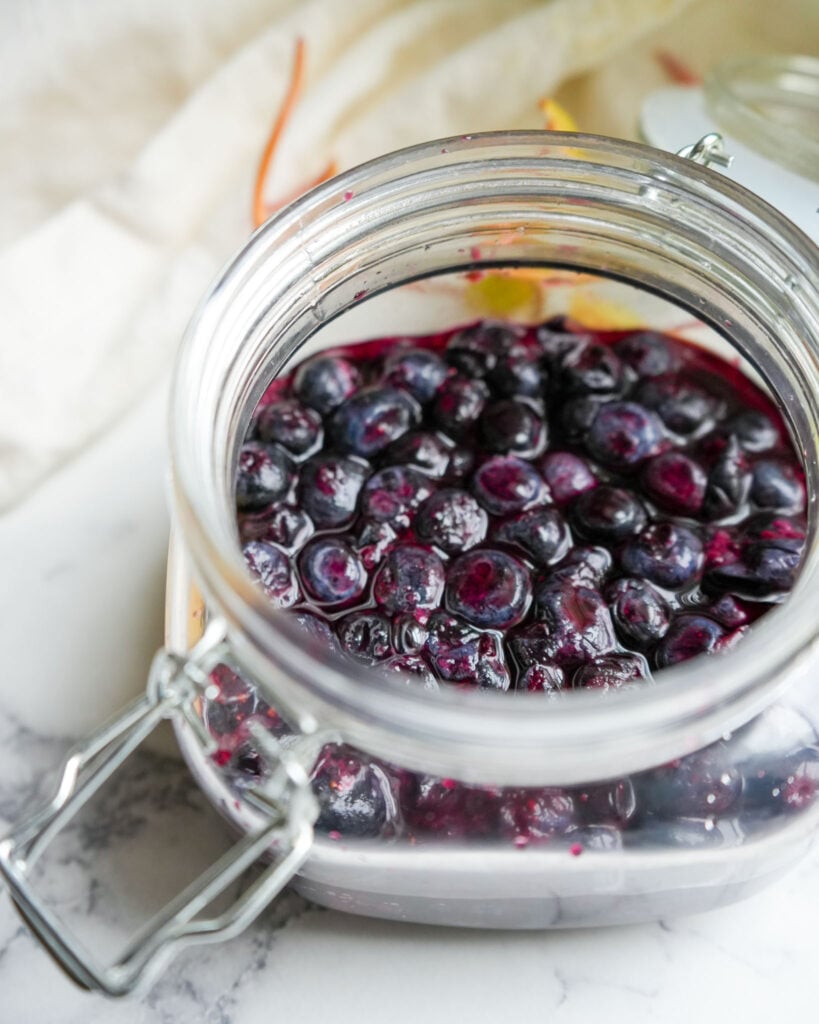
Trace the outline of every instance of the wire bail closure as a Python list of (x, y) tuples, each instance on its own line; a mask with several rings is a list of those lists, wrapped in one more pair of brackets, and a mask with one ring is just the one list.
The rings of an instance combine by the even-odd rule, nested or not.
[(724, 140), (721, 134), (714, 131), (703, 136), (695, 142), (684, 147), (677, 151), (677, 155), (707, 167), (713, 164), (726, 169), (732, 165), (734, 156), (725, 152), (724, 147)]
[[(261, 729), (253, 737), (267, 757), (270, 770), (265, 779), (246, 791), (250, 803), (263, 814), (264, 824), (238, 842), (139, 930), (114, 964), (102, 965), (34, 891), (29, 875), (46, 847), (155, 728), (164, 719), (181, 719), (211, 752), (216, 746), (196, 708), (210, 685), (210, 671), (230, 655), (223, 622), (212, 620), (200, 641), (186, 657), (161, 649), (152, 662), (146, 693), (89, 738), (73, 748), (66, 759), (52, 800), (30, 813), (0, 841), (0, 870), (18, 911), (55, 961), (82, 987), (119, 997), (151, 982), (175, 954), (187, 946), (224, 940), (240, 933), (275, 898), (306, 860), (313, 842), (313, 825), (319, 809), (311, 789), (309, 773), (327, 737), (319, 734), (303, 735), (286, 749)], [(213, 901), (258, 861), (268, 859), (272, 861), (228, 908), (208, 918), (205, 913)]]

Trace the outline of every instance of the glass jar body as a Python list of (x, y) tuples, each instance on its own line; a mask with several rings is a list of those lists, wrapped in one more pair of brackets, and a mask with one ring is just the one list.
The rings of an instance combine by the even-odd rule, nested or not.
[[(525, 927), (610, 923), (701, 909), (740, 897), (780, 874), (811, 843), (817, 815), (811, 793), (819, 754), (809, 708), (819, 706), (810, 658), (815, 630), (803, 604), (813, 585), (816, 376), (812, 363), (818, 304), (808, 245), (764, 207), (736, 216), (749, 197), (672, 158), (608, 141), (515, 135), (444, 143), (376, 163), (313, 195), (258, 234), (217, 285), (192, 326), (175, 385), (174, 445), (179, 551), (169, 596), (169, 642), (176, 649), (188, 646), (190, 581), (202, 587), (208, 612), (225, 620), (237, 661), (296, 731), (324, 730), (391, 777), (400, 820), (403, 782), (436, 779), (459, 799), (478, 792), (503, 801), (512, 791), (525, 801), (546, 790), (573, 795), (575, 818), (562, 832), (519, 844), (492, 826), (465, 829), (448, 824), (420, 841), (411, 828), (368, 837), (320, 834), (296, 885), (308, 896), (329, 906), (385, 917), (449, 924)], [(588, 299), (620, 307), (624, 296), (645, 327), (667, 328), (672, 311), (694, 313), (693, 337), (712, 347), (732, 346), (780, 403), (804, 457), (811, 507), (807, 559), (794, 597), (767, 619), (794, 618), (782, 651), (769, 650), (776, 627), (764, 621), (734, 654), (672, 669), (649, 697), (593, 706), (575, 694), (560, 711), (533, 707), (527, 695), (484, 702), (373, 691), (368, 681), (306, 654), (280, 617), (266, 610), (241, 570), (230, 501), (236, 450), (260, 391), (300, 353), (373, 331), (372, 309), (389, 302), (387, 336), (417, 332), (469, 320), (470, 274), (521, 267), (561, 268), (539, 280), (550, 315), (582, 284)], [(177, 725), (181, 746), (200, 783), (240, 830), (254, 829), (254, 814), (232, 778), (208, 756), (185, 723)], [(612, 824), (610, 807), (596, 818), (580, 809), (582, 794), (624, 784), (642, 796), (641, 810), (626, 829)], [(678, 781), (687, 773), (696, 798)]]

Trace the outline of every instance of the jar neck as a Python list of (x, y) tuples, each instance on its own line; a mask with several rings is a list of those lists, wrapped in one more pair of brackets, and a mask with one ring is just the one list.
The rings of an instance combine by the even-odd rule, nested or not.
[[(175, 505), (194, 569), (213, 613), (225, 618), (236, 654), (271, 699), (305, 727), (328, 724), (358, 748), (417, 769), (474, 781), (508, 784), (569, 783), (634, 770), (686, 753), (745, 722), (777, 695), (815, 642), (817, 630), (811, 608), (819, 571), (814, 514), (819, 428), (819, 298), (814, 247), (790, 223), (742, 188), (700, 167), (645, 147), (591, 136), (550, 133), (503, 133), (435, 142), (387, 156), (346, 173), (308, 194), (261, 228), (213, 286), (188, 329), (177, 366), (171, 412)], [(761, 621), (731, 654), (666, 669), (653, 688), (604, 695), (575, 693), (546, 709), (536, 695), (416, 691), (380, 682), (377, 702), (370, 680), (309, 650), (286, 616), (272, 610), (245, 572), (233, 519), (233, 483), (237, 450), (260, 392), (321, 325), (370, 296), (420, 277), (464, 268), (477, 244), (486, 264), (558, 266), (617, 277), (655, 292), (715, 327), (758, 370), (782, 408), (805, 463), (811, 520), (804, 567), (789, 601)]]

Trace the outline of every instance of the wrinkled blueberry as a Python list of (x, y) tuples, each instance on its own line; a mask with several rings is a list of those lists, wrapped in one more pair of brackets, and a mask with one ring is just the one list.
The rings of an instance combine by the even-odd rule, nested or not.
[(366, 457), (378, 453), (417, 424), (420, 418), (420, 409), (414, 398), (406, 392), (395, 388), (370, 388), (359, 391), (342, 403), (331, 416), (328, 426), (328, 434), (334, 446), (343, 451)]
[(655, 655), (657, 665), (661, 668), (670, 666), (697, 656), (701, 654), (712, 653), (716, 650), (725, 633), (722, 627), (712, 619), (700, 614), (689, 613), (681, 615), (674, 619), (657, 648)]
[(316, 451), (321, 445), (323, 438), (322, 420), (317, 412), (294, 399), (279, 399), (262, 409), (256, 422), (256, 433), (262, 441), (278, 443), (295, 457), (302, 458)]
[(633, 369), (639, 377), (654, 377), (666, 374), (676, 369), (678, 361), (676, 354), (672, 350), (666, 338), (662, 335), (652, 331), (640, 331), (628, 335), (615, 344), (614, 349), (620, 359)]
[(791, 589), (795, 581), (801, 558), (803, 542), (796, 539), (782, 539), (771, 541), (760, 541), (750, 544), (744, 549), (741, 561), (729, 563), (709, 570), (704, 581), (707, 589), (712, 590), (728, 591), (738, 596), (753, 599), (772, 598)]
[(506, 690), (510, 687), (510, 675), (505, 661), (501, 640), (496, 634), (489, 632), (480, 632), (464, 621), (442, 611), (435, 611), (427, 623), (428, 632), (426, 652), (432, 666), (440, 677), (447, 680), (473, 683), (482, 688)]
[(239, 454), (236, 481), (236, 503), (239, 509), (259, 509), (266, 505), (280, 501), (286, 497), (295, 479), (294, 466), (284, 451), (277, 446), (250, 441), (244, 444)]
[(751, 499), (758, 507), (785, 512), (802, 512), (805, 504), (805, 494), (802, 480), (795, 466), (781, 460), (763, 459), (755, 463), (752, 472)]
[(741, 775), (732, 761), (730, 749), (722, 740), (704, 749), (666, 765), (641, 774), (636, 779), (637, 789), (646, 810), (661, 817), (704, 817), (726, 813), (736, 804), (742, 789)]
[(447, 366), (440, 356), (428, 349), (411, 347), (396, 347), (388, 355), (385, 361), (383, 379), (386, 384), (407, 390), (422, 404), (431, 400), (439, 387), (447, 377)]
[(515, 688), (520, 691), (543, 693), (548, 696), (557, 694), (565, 688), (566, 684), (565, 674), (559, 666), (547, 663), (535, 662), (530, 665), (521, 673)]
[(569, 550), (572, 540), (568, 526), (559, 512), (552, 508), (541, 508), (528, 511), (501, 522), (492, 535), (495, 540), (514, 545), (524, 551), (538, 567), (545, 567), (560, 561)]
[(633, 652), (628, 654), (610, 654), (597, 658), (593, 663), (581, 666), (575, 672), (572, 679), (573, 689), (592, 689), (604, 691), (617, 690), (628, 684), (644, 681), (652, 677), (646, 660), (640, 655)]
[(697, 516), (702, 508), (706, 490), (707, 478), (701, 466), (685, 454), (678, 452), (666, 452), (650, 460), (643, 469), (642, 481), (649, 498), (664, 510), (680, 516)]
[[(655, 411), (666, 426), (675, 433), (685, 436), (704, 432), (712, 427), (722, 408), (722, 402), (683, 372), (644, 380), (638, 388), (636, 394), (638, 401), (648, 408)], [(701, 371), (696, 375), (699, 381), (709, 376)]]
[(252, 575), (260, 583), (265, 594), (275, 608), (287, 608), (297, 602), (300, 596), (298, 582), (285, 552), (272, 544), (257, 540), (246, 543), (242, 548), (245, 561)]
[(436, 691), (440, 688), (437, 679), (423, 658), (416, 654), (397, 654), (382, 663), (378, 670), (389, 678), (398, 677), (412, 686), (418, 686), (429, 691)]
[(602, 485), (580, 495), (571, 507), (570, 517), (573, 528), (580, 536), (590, 540), (617, 543), (639, 532), (646, 525), (647, 517), (644, 505), (633, 492), (623, 488)]
[(493, 791), (464, 785), (453, 780), (420, 775), (404, 794), (403, 807), (407, 821), (414, 830), (432, 833), (444, 838), (459, 838), (470, 835), (487, 835), (495, 831), (497, 816), (497, 797)]
[(377, 522), (387, 522), (400, 528), (406, 528), (410, 523), (417, 508), (432, 494), (434, 487), (428, 477), (416, 470), (405, 466), (389, 466), (373, 474), (366, 483), (361, 494), (360, 504), (361, 512), (370, 519)]
[(501, 834), (510, 839), (529, 842), (548, 840), (558, 835), (566, 835), (577, 823), (575, 801), (567, 790), (547, 787), (538, 789), (527, 789), (505, 790), (500, 800), (498, 811)]
[(345, 747), (325, 748), (312, 774), (312, 789), (319, 803), (320, 811), (315, 828), (323, 833), (337, 832), (345, 836), (376, 836), (381, 834), (389, 823), (390, 813), (394, 800), (389, 779), (382, 767)]
[(395, 548), (388, 553), (375, 578), (373, 593), (376, 601), (390, 614), (428, 610), (438, 606), (444, 589), (445, 570), (441, 559), (428, 548), (415, 545), (404, 545)]
[(424, 625), (411, 613), (406, 613), (394, 617), (392, 624), (392, 639), (393, 645), (399, 654), (416, 654), (422, 651), (426, 642), (428, 632)]
[(360, 490), (369, 473), (366, 464), (348, 457), (329, 455), (319, 455), (312, 458), (301, 468), (298, 495), (300, 504), (319, 528), (331, 528), (345, 526), (355, 514)]
[(489, 389), (482, 380), (475, 380), (456, 376), (447, 379), (439, 389), (433, 404), (433, 416), (438, 425), (455, 439), (465, 435), (478, 419), (489, 397)]
[(765, 413), (754, 409), (746, 409), (729, 418), (724, 428), (736, 437), (740, 445), (746, 452), (759, 453), (767, 451), (777, 446), (779, 442), (779, 433), (775, 425)]
[(322, 414), (326, 414), (338, 406), (354, 392), (358, 386), (360, 377), (357, 367), (350, 361), (340, 356), (319, 354), (301, 364), (296, 370), (293, 380), (293, 389), (302, 402)]
[(546, 425), (534, 411), (524, 403), (509, 399), (505, 399), (489, 404), (484, 410), (480, 418), (480, 430), (482, 442), (487, 451), (513, 454), (523, 457), (531, 457), (540, 453), (546, 445), (547, 437)]
[(390, 523), (367, 520), (362, 520), (357, 527), (356, 532), (349, 538), (351, 545), (358, 554), (367, 570), (371, 571), (381, 563), (397, 538), (397, 531)]
[(415, 532), (419, 538), (436, 546), (448, 554), (455, 554), (471, 548), (485, 539), (489, 517), (472, 495), (460, 489), (442, 489), (430, 497), (420, 509), (415, 522)]
[(627, 646), (633, 645), (641, 649), (651, 647), (665, 635), (670, 621), (670, 610), (664, 598), (648, 583), (641, 579), (623, 578), (609, 584), (606, 590), (606, 596), (610, 603), (612, 618), (618, 634)]
[(627, 470), (634, 468), (660, 451), (663, 444), (662, 424), (654, 413), (642, 406), (632, 402), (613, 402), (600, 406), (588, 432), (586, 443), (590, 454), (606, 465), (616, 469)]
[(483, 507), (492, 515), (507, 515), (544, 503), (548, 496), (544, 481), (531, 464), (515, 456), (498, 456), (489, 459), (478, 468), (471, 481), (472, 492)]
[(660, 587), (675, 590), (692, 585), (700, 576), (703, 565), (703, 546), (698, 536), (688, 528), (668, 522), (652, 523), (625, 544), (620, 553), (620, 562), (628, 574), (642, 578)]
[(750, 488), (751, 480), (747, 459), (736, 438), (730, 437), (711, 469), (708, 476), (703, 505), (703, 511), (707, 517), (714, 520), (732, 516), (737, 512), (747, 499)]
[(531, 602), (531, 582), (527, 568), (514, 557), (504, 552), (492, 549), (480, 549), (461, 554), (449, 567), (445, 591), (446, 608), (480, 628), (502, 630), (517, 624), (524, 618)]
[(386, 464), (406, 464), (435, 479), (456, 479), (462, 477), (471, 470), (474, 460), (472, 453), (454, 446), (453, 443), (439, 434), (419, 431), (411, 431), (404, 435), (388, 447), (382, 456)]
[(316, 600), (323, 603), (342, 605), (361, 597), (367, 585), (367, 574), (359, 555), (343, 540), (337, 536), (315, 538), (307, 543), (301, 554), (299, 562), (301, 577), (305, 590)]
[(626, 384), (626, 370), (614, 350), (610, 346), (592, 343), (586, 343), (569, 350), (560, 361), (560, 386), (567, 394), (599, 394), (610, 395), (620, 392)]
[(523, 628), (509, 641), (511, 650), (519, 664), (526, 667), (535, 661), (556, 662), (564, 668), (585, 663), (612, 650), (615, 645), (614, 631), (608, 607), (599, 592), (588, 587), (559, 582), (547, 582), (536, 590), (536, 614), (539, 621)]
[(561, 582), (593, 588), (598, 588), (611, 571), (613, 564), (612, 556), (607, 549), (599, 547), (576, 547), (570, 551), (564, 560), (552, 570), (549, 580), (556, 583)]
[(447, 344), (446, 355), (447, 360), (465, 374), (474, 377), (482, 377), (493, 370), (497, 364), (499, 355), (510, 350), (519, 338), (519, 331), (508, 325), (486, 322), (476, 324), (459, 332), (451, 337)]
[(567, 504), (583, 493), (597, 486), (597, 479), (586, 462), (578, 456), (567, 452), (549, 451), (539, 460), (538, 467), (556, 504), (561, 505)]
[(265, 507), (261, 512), (239, 516), (240, 536), (243, 541), (256, 539), (268, 541), (277, 545), (292, 553), (301, 548), (314, 532), (314, 526), (307, 513), (300, 509), (289, 506), (274, 506)]
[(361, 611), (345, 616), (336, 626), (338, 636), (343, 650), (353, 658), (364, 663), (371, 664), (381, 661), (393, 654), (390, 623), (383, 615), (373, 611)]

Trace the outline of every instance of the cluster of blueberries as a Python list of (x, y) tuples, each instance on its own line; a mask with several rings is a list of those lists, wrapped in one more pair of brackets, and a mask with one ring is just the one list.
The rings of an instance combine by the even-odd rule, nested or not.
[[(650, 683), (652, 671), (734, 645), (753, 620), (788, 593), (798, 568), (805, 539), (805, 489), (800, 465), (773, 405), (746, 376), (713, 355), (655, 331), (590, 332), (559, 318), (532, 329), (484, 322), (444, 335), (363, 343), (313, 357), (273, 383), (260, 403), (239, 456), (236, 485), (238, 527), (246, 564), (274, 607), (288, 610), (313, 643), (356, 663), (430, 689), (443, 684), (536, 692), (555, 700), (568, 688), (609, 689)], [(402, 827), (452, 834), (480, 831), (532, 837), (585, 830), (589, 843), (607, 843), (635, 818), (639, 802), (632, 779), (580, 795), (556, 790), (522, 791), (512, 797), (389, 770), (348, 750), (328, 750), (316, 770), (316, 788), (325, 791), (324, 830), (383, 835), (386, 820), (373, 807), (400, 807)], [(709, 805), (678, 814), (705, 822), (731, 805), (742, 788), (732, 774), (699, 766), (696, 783)], [(230, 764), (253, 775), (254, 754), (234, 736)], [(216, 723), (228, 698), (214, 702), (209, 724), (223, 740), (231, 734)], [(268, 708), (260, 717), (268, 723), (279, 718)]]

